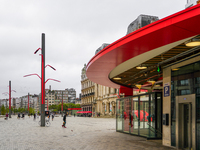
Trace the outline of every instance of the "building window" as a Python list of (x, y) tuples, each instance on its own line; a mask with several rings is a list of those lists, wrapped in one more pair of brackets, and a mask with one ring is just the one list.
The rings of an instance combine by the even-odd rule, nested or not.
[(189, 85), (189, 81), (187, 80), (180, 80), (179, 86), (180, 85), (181, 86), (185, 86)]

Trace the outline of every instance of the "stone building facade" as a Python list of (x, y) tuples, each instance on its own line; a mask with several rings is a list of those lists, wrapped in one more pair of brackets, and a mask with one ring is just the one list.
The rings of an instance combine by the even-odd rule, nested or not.
[(87, 78), (85, 70), (86, 70), (86, 65), (85, 63), (83, 70), (82, 68), (81, 81), (81, 106), (83, 111), (92, 111), (93, 115), (93, 117), (100, 113), (100, 115), (105, 115), (114, 116), (116, 113), (116, 107), (115, 109), (116, 104), (116, 100), (118, 97), (118, 90), (116, 89), (104, 86), (94, 83)]
[(95, 100), (93, 104), (93, 111), (94, 111), (97, 113), (95, 114), (100, 113), (100, 115), (105, 115), (114, 116), (116, 113), (116, 99), (118, 99), (118, 90), (113, 88), (108, 87), (97, 84), (95, 84)]
[(82, 68), (81, 81), (81, 107), (83, 111), (92, 111), (92, 105), (94, 101), (94, 93), (95, 89), (93, 88), (95, 88), (95, 84), (87, 78), (86, 74), (85, 70), (86, 72), (86, 65), (85, 63), (83, 70)]

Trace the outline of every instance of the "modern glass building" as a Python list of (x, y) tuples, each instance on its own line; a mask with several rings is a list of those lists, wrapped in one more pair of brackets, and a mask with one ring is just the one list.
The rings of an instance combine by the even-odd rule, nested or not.
[[(112, 43), (97, 53), (88, 63), (86, 69), (86, 75), (91, 81), (101, 85), (119, 89), (119, 98), (116, 102), (116, 131), (144, 137), (148, 139), (161, 139), (164, 146), (177, 147), (177, 149), (185, 149), (200, 150), (200, 20), (200, 3), (162, 19), (155, 21), (128, 34)], [(146, 91), (144, 93), (134, 94), (134, 91), (140, 91), (142, 90)]]

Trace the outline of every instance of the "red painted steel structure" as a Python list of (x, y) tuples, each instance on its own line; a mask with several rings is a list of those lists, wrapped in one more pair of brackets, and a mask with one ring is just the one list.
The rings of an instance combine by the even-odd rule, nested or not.
[(42, 64), (42, 68), (41, 66), (42, 70), (41, 81), (41, 104), (45, 104), (45, 84), (44, 77), (45, 79), (44, 74), (44, 67), (45, 69), (44, 62), (44, 58), (42, 54), (40, 54), (41, 56)]
[(11, 109), (11, 81), (9, 81), (9, 109)]
[(68, 110), (82, 110), (82, 108), (68, 108)]
[(11, 118), (11, 81), (9, 81), (9, 118)]
[(29, 110), (29, 92), (28, 94), (28, 112)]
[[(148, 60), (158, 55), (160, 51), (165, 52), (169, 50), (165, 47), (170, 45), (174, 47), (178, 45), (199, 34), (200, 34), (200, 3), (194, 6), (186, 9), (179, 12), (157, 21), (135, 31), (125, 36), (113, 43), (108, 46), (99, 52), (91, 59), (87, 65), (86, 74), (89, 79), (95, 83), (110, 87), (116, 88), (120, 88), (120, 85), (113, 83), (109, 78), (110, 74), (113, 70), (129, 60), (133, 58), (138, 58), (138, 65), (144, 62), (142, 55), (149, 53)], [(131, 66), (134, 67), (135, 63)]]

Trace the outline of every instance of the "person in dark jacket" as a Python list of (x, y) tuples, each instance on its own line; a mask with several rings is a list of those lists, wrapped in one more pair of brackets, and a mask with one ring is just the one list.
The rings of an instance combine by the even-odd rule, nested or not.
[(24, 120), (24, 114), (23, 112), (22, 117)]
[(52, 122), (54, 118), (54, 114), (52, 114)]
[(36, 113), (34, 113), (34, 122), (36, 119)]
[(63, 117), (63, 123), (62, 127), (66, 128), (65, 124), (66, 126), (66, 119), (67, 113), (65, 113), (65, 115)]
[(18, 113), (18, 119), (20, 119), (20, 113)]

